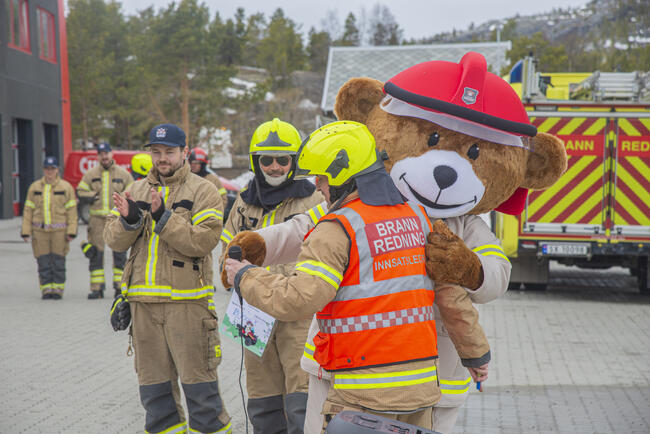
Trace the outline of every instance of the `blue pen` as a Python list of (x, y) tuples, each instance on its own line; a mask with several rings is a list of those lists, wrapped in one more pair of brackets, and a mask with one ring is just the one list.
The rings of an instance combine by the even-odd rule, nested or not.
[(481, 391), (482, 391), (481, 388), (481, 382), (479, 381), (477, 382), (476, 383), (476, 390)]

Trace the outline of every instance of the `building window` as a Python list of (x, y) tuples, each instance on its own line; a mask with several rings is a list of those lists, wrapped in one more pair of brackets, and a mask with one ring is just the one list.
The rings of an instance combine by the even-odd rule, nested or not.
[(56, 63), (56, 47), (55, 43), (56, 39), (55, 35), (54, 16), (53, 14), (41, 8), (37, 8), (37, 17), (39, 32), (39, 52), (40, 58), (51, 62)]
[(30, 47), (29, 28), (29, 8), (27, 0), (7, 0), (10, 20), (10, 29), (9, 46), (29, 53), (31, 49)]

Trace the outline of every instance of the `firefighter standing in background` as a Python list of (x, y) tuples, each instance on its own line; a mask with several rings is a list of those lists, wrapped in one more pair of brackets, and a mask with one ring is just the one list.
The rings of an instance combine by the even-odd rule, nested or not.
[[(97, 147), (98, 164), (86, 172), (77, 187), (77, 194), (81, 200), (90, 201), (90, 216), (87, 235), (89, 240), (81, 245), (83, 252), (89, 260), (90, 282), (90, 292), (87, 299), (99, 299), (104, 297), (105, 283), (104, 258), (104, 245), (103, 232), (107, 217), (113, 207), (113, 200), (112, 196), (114, 192), (120, 193), (133, 183), (133, 179), (127, 170), (121, 167), (114, 161), (111, 146), (107, 143), (99, 143)], [(113, 251), (113, 279), (114, 297), (118, 296), (120, 292), (120, 283), (126, 259), (126, 252), (119, 252)]]
[[(288, 277), (272, 274), (263, 268), (230, 259), (225, 260), (229, 280), (249, 303), (276, 317), (290, 319), (301, 318), (315, 313), (320, 330), (314, 339), (314, 359), (331, 374), (331, 385), (322, 411), (326, 425), (334, 415), (344, 410), (353, 410), (378, 413), (415, 425), (431, 428), (432, 406), (442, 397), (437, 374), (437, 339), (433, 302), (439, 297), (454, 302), (454, 295), (465, 290), (459, 286), (440, 284), (434, 287), (425, 270), (425, 244), (431, 225), (422, 207), (406, 203), (386, 172), (371, 135), (365, 126), (356, 122), (346, 121), (326, 125), (312, 134), (298, 153), (297, 174), (317, 177), (316, 183), (330, 205), (329, 214), (321, 218), (303, 244), (294, 274)], [(489, 346), (470, 302), (454, 308), (452, 317), (443, 317), (445, 325), (453, 337), (463, 362), (478, 379), (487, 380), (487, 363), (490, 358)]]
[[(323, 197), (308, 180), (294, 181), (295, 157), (301, 142), (300, 134), (292, 125), (276, 118), (259, 126), (254, 133), (250, 145), (250, 168), (255, 176), (234, 203), (221, 238), (225, 248), (234, 235), (243, 230), (255, 229), (281, 223), (295, 215), (304, 212), (322, 202)], [(307, 374), (300, 368), (300, 362), (311, 319), (304, 318), (299, 320), (277, 321), (262, 358), (246, 350), (245, 357), (248, 398), (248, 413), (256, 434), (287, 432), (291, 434), (302, 433), (306, 407), (308, 384)], [(290, 276), (296, 264), (286, 264), (273, 267), (274, 272)]]
[(42, 299), (61, 299), (64, 290), (65, 278), (65, 257), (69, 250), (69, 242), (76, 236), (78, 219), (75, 194), (72, 186), (66, 181), (58, 177), (59, 172), (58, 163), (55, 157), (50, 156), (45, 158), (44, 165), (44, 176), (29, 187), (23, 213), (21, 236), (27, 243), (32, 237), (32, 248), (37, 261)]
[(225, 207), (227, 203), (227, 196), (226, 198), (227, 191), (223, 186), (219, 178), (216, 174), (207, 171), (208, 155), (206, 151), (201, 148), (195, 147), (197, 148), (192, 149), (189, 156), (190, 167), (192, 172), (197, 175), (202, 177), (211, 182), (215, 185), (219, 193)]
[(140, 399), (146, 411), (145, 432), (187, 433), (184, 413), (175, 398), (179, 375), (186, 398), (189, 414), (189, 431), (205, 433), (231, 433), (231, 422), (218, 388), (217, 367), (222, 359), (217, 317), (213, 300), (214, 289), (211, 251), (218, 244), (223, 222), (222, 203), (212, 184), (191, 173), (185, 158), (185, 132), (174, 124), (162, 124), (153, 128), (148, 136), (154, 166), (145, 179), (137, 181), (122, 195), (114, 193), (116, 208), (111, 212), (104, 233), (107, 244), (114, 250), (131, 252), (124, 274), (121, 295), (116, 298), (111, 309), (111, 323), (116, 331), (126, 329), (133, 318), (131, 331), (135, 352), (135, 366), (140, 386)]
[(151, 155), (148, 153), (140, 153), (133, 156), (131, 160), (131, 169), (134, 180), (137, 180), (145, 178), (153, 165)]

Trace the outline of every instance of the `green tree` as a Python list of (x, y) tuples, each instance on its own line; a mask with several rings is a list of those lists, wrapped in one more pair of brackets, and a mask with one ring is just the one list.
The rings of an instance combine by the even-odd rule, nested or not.
[(259, 46), (263, 38), (266, 27), (266, 21), (264, 15), (261, 13), (256, 13), (248, 17), (246, 29), (244, 36), (244, 51), (246, 54), (242, 60), (243, 64), (251, 66), (259, 66), (257, 61), (259, 52)]
[(303, 48), (301, 35), (298, 32), (296, 24), (290, 19), (285, 16), (282, 8), (277, 8), (273, 15), (266, 30), (265, 36), (260, 42), (258, 56), (258, 64), (269, 72), (276, 86), (283, 86), (287, 81), (289, 74), (304, 67), (306, 57)]
[(378, 3), (373, 8), (371, 14), (369, 31), (371, 44), (376, 46), (391, 45), (397, 45), (401, 43), (403, 31), (396, 22), (395, 18), (388, 8), (387, 6)]
[(309, 33), (309, 43), (307, 49), (307, 55), (309, 60), (310, 70), (320, 72), (324, 71), (327, 65), (327, 61), (329, 52), (329, 48), (332, 42), (329, 33), (325, 31), (318, 32), (312, 27)]
[(344, 29), (341, 38), (335, 41), (333, 45), (344, 46), (359, 46), (361, 41), (360, 38), (360, 33), (356, 21), (354, 14), (351, 11), (346, 18), (344, 25)]
[(123, 79), (123, 72), (128, 54), (124, 18), (120, 11), (120, 4), (114, 1), (92, 0), (70, 0), (69, 5), (69, 13), (67, 19), (68, 45), (71, 91), (71, 112), (74, 138), (82, 138), (84, 143), (91, 141), (108, 140), (115, 141), (111, 125), (119, 105), (118, 95), (126, 84)]
[(189, 143), (193, 142), (201, 126), (214, 125), (221, 118), (222, 91), (235, 71), (220, 63), (216, 52), (212, 50), (210, 43), (218, 39), (218, 35), (213, 34), (219, 27), (210, 25), (208, 8), (203, 4), (199, 5), (196, 0), (182, 0), (179, 4), (172, 3), (156, 15), (150, 12), (141, 13), (138, 26), (141, 30), (135, 37), (135, 47), (141, 85), (143, 90), (142, 103), (148, 106), (154, 118), (160, 122), (166, 121), (180, 124), (187, 134)]
[(549, 72), (560, 72), (568, 70), (568, 58), (564, 45), (553, 45), (539, 32), (534, 34), (530, 37), (524, 36), (516, 38), (512, 41), (512, 47), (507, 53), (507, 57), (510, 61), (510, 64), (507, 68), (508, 70), (519, 60), (531, 53), (538, 59), (538, 71)]

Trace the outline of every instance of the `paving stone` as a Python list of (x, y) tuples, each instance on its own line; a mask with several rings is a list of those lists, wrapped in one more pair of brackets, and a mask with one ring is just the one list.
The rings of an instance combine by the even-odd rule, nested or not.
[[(455, 433), (515, 434), (526, 433), (649, 433), (650, 428), (650, 298), (637, 293), (634, 278), (622, 268), (594, 271), (552, 265), (550, 288), (544, 292), (510, 291), (499, 300), (480, 307), (481, 322), (491, 343), (493, 358), (483, 394), (473, 390), (459, 416)], [(82, 226), (67, 258), (68, 277), (63, 301), (40, 300), (35, 262), (30, 246), (19, 239), (20, 219), (0, 220), (0, 433), (142, 433), (144, 425), (144, 412), (140, 403), (132, 358), (125, 356), (129, 341), (125, 332), (115, 333), (110, 326), (108, 314), (112, 299), (86, 300), (89, 289), (88, 264), (79, 247), (86, 228)], [(224, 357), (218, 371), (224, 403), (232, 417), (234, 433), (244, 433), (244, 413), (238, 380), (241, 354), (237, 343), (224, 339), (222, 343)], [(231, 296), (219, 287), (214, 297), (220, 319)], [(245, 373), (242, 379), (245, 392)]]

